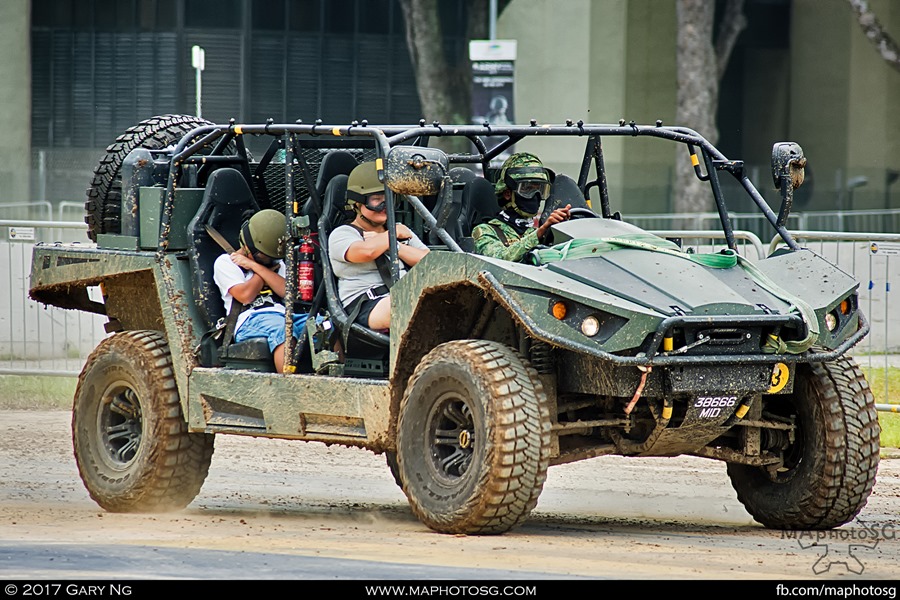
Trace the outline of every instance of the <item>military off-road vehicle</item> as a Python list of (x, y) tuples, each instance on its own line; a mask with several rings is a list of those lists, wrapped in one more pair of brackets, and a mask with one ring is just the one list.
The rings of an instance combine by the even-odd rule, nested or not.
[[(163, 511), (183, 508), (196, 497), (208, 472), (217, 433), (341, 444), (381, 453), (420, 521), (440, 533), (499, 534), (523, 522), (536, 505), (550, 466), (611, 454), (639, 457), (690, 455), (723, 461), (738, 498), (757, 521), (770, 529), (824, 529), (844, 525), (862, 509), (873, 487), (879, 458), (879, 429), (869, 385), (847, 351), (869, 332), (852, 277), (794, 240), (784, 226), (806, 161), (798, 144), (777, 143), (772, 152), (772, 175), (780, 208), (776, 213), (749, 179), (742, 162), (728, 159), (695, 130), (652, 124), (466, 125), (276, 124), (213, 124), (191, 116), (167, 115), (144, 121), (120, 137), (101, 160), (86, 196), (90, 244), (39, 244), (34, 248), (30, 297), (40, 303), (106, 315), (108, 335), (89, 356), (79, 378), (73, 409), (73, 443), (80, 475), (93, 500), (108, 511)], [(346, 174), (363, 160), (374, 160), (387, 187), (389, 232), (397, 221), (412, 226), (433, 250), (401, 279), (395, 232), (389, 241), (392, 329), (387, 333), (348, 323), (327, 254), (329, 234), (345, 217)], [(675, 144), (707, 186), (720, 216), (724, 242), (720, 251), (696, 251), (628, 224), (612, 211), (602, 143), (609, 138)], [(320, 316), (306, 321), (305, 339), (287, 340), (285, 375), (276, 373), (265, 340), (233, 341), (219, 291), (212, 280), (212, 262), (227, 246), (236, 247), (243, 219), (264, 207), (284, 212), (288, 272), (285, 305)], [(472, 226), (500, 210), (491, 184), (498, 156), (536, 136), (558, 138), (576, 146), (577, 174), (556, 173), (544, 211), (570, 203), (572, 219), (552, 227), (552, 241), (517, 264), (473, 254)], [(757, 260), (742, 256), (729, 216), (726, 192), (746, 195), (784, 242), (780, 249)], [(447, 137), (465, 142), (456, 152), (443, 151)]]

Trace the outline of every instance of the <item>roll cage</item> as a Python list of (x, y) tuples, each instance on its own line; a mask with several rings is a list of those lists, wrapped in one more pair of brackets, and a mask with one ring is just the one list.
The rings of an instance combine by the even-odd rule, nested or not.
[[(298, 168), (305, 181), (309, 201), (322, 205), (315, 191), (314, 177), (297, 150), (304, 140), (367, 140), (374, 147), (375, 157), (384, 160), (393, 148), (400, 145), (427, 146), (431, 138), (455, 137), (468, 139), (475, 148), (475, 152), (448, 154), (449, 164), (479, 165), (484, 173), (490, 172), (490, 162), (519, 141), (532, 136), (585, 137), (586, 142), (577, 183), (586, 198), (595, 187), (600, 199), (600, 217), (617, 218), (611, 211), (602, 146), (602, 137), (650, 137), (668, 140), (686, 145), (697, 178), (710, 184), (728, 248), (737, 248), (718, 172), (727, 172), (738, 181), (788, 247), (799, 249), (785, 226), (786, 216), (773, 211), (745, 173), (743, 161), (728, 159), (704, 137), (689, 128), (664, 126), (659, 122), (652, 126), (621, 122), (617, 125), (593, 125), (569, 121), (564, 125), (539, 125), (533, 120), (529, 126), (494, 127), (487, 125), (448, 126), (437, 123), (430, 125), (370, 125), (364, 122), (338, 126), (317, 124), (236, 124), (203, 126), (195, 129), (185, 136), (174, 149), (170, 168), (158, 250), (165, 253), (167, 241), (166, 227), (174, 198), (174, 190), (186, 165), (196, 165), (199, 179), (218, 166), (237, 164), (249, 182), (260, 179), (260, 171), (269, 163), (276, 149), (285, 150), (285, 207), (294, 214), (300, 213), (293, 183)], [(259, 163), (256, 171), (251, 173), (250, 162), (243, 139), (245, 135), (275, 137), (270, 149)], [(413, 195), (408, 199), (427, 225), (436, 226), (434, 215)], [(449, 236), (440, 236), (450, 249), (461, 251)], [(504, 138), (488, 148), (483, 138)], [(223, 153), (233, 141), (237, 150), (233, 156)], [(792, 190), (790, 186), (781, 186), (782, 196), (789, 196)], [(394, 210), (388, 210), (389, 223), (394, 223)], [(199, 152), (210, 146), (214, 149), (206, 155)], [(396, 240), (392, 239), (391, 252), (396, 254)]]
[[(440, 189), (449, 194), (448, 166), (479, 166), (484, 174), (491, 174), (491, 161), (525, 138), (542, 136), (585, 138), (585, 145), (577, 180), (578, 189), (586, 201), (595, 187), (599, 198), (599, 217), (620, 220), (620, 215), (611, 211), (602, 143), (603, 137), (653, 137), (685, 144), (697, 178), (708, 183), (716, 205), (727, 247), (738, 250), (719, 175), (727, 172), (739, 183), (789, 248), (800, 249), (785, 226), (792, 199), (790, 157), (773, 152), (773, 175), (782, 195), (782, 207), (778, 215), (773, 211), (747, 176), (742, 161), (728, 159), (704, 137), (688, 128), (620, 122), (616, 125), (590, 124), (568, 121), (562, 125), (540, 125), (533, 121), (528, 126), (443, 125), (439, 123), (411, 125), (371, 125), (364, 121), (345, 125), (305, 124), (301, 122), (290, 124), (237, 124), (232, 121), (226, 125), (208, 125), (193, 129), (172, 149), (161, 217), (157, 252), (159, 259), (167, 252), (169, 227), (177, 187), (201, 185), (213, 170), (223, 166), (238, 168), (258, 198), (260, 206), (272, 205), (271, 197), (282, 193), (291, 247), (296, 248), (301, 237), (317, 226), (315, 219), (303, 219), (304, 215), (319, 214), (324, 201), (316, 184), (315, 167), (304, 156), (304, 148), (314, 147), (323, 152), (338, 148), (364, 150), (377, 161), (380, 177), (384, 180), (384, 165), (393, 151), (402, 147), (408, 153), (419, 147), (426, 153), (437, 153), (447, 159), (442, 168)], [(405, 192), (404, 197), (421, 223), (452, 252), (464, 251), (417, 194)], [(389, 184), (386, 188), (391, 276), (395, 282), (399, 276), (398, 243), (395, 232), (397, 213), (394, 191)], [(432, 138), (466, 138), (474, 149), (469, 152), (445, 154), (428, 146)], [(285, 261), (288, 271), (286, 305), (291, 306), (297, 299), (297, 257), (290, 251)], [(259, 161), (252, 160), (246, 146), (245, 136), (270, 137), (272, 141)], [(280, 151), (283, 156), (283, 184), (265, 176)], [(286, 355), (292, 357), (294, 348), (291, 342)]]

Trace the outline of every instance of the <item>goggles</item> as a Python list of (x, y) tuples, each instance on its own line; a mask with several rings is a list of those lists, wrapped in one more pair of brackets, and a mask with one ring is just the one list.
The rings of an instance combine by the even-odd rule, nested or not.
[(264, 266), (273, 266), (279, 259), (268, 255), (259, 250), (255, 245), (249, 229), (249, 222), (245, 222), (240, 232), (239, 237), (240, 241), (249, 251), (254, 261)]
[(504, 181), (509, 189), (519, 196), (525, 198), (530, 199), (539, 193), (542, 199), (549, 198), (550, 186), (549, 178), (546, 170), (541, 167), (522, 167), (507, 170), (504, 176)]
[(387, 206), (386, 199), (384, 194), (373, 194), (365, 197), (365, 202), (363, 203), (366, 208), (374, 212), (381, 213), (386, 211)]
[(252, 253), (252, 257), (254, 261), (264, 266), (269, 267), (274, 266), (276, 259), (265, 254), (260, 251), (256, 251)]

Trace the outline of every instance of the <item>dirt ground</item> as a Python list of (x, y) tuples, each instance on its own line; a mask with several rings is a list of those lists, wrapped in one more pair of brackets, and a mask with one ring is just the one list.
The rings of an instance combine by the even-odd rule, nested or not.
[[(363, 450), (295, 442), (218, 435), (210, 474), (199, 496), (185, 511), (159, 515), (127, 515), (106, 513), (92, 502), (81, 484), (72, 455), (68, 411), (0, 411), (0, 578), (96, 576), (105, 572), (84, 557), (109, 554), (119, 561), (114, 577), (211, 577), (224, 571), (235, 577), (293, 578), (298, 561), (316, 558), (312, 576), (379, 579), (379, 572), (399, 577), (493, 578), (734, 579), (896, 579), (900, 550), (900, 459), (882, 459), (875, 490), (857, 521), (816, 539), (794, 537), (758, 526), (737, 501), (722, 464), (696, 458), (640, 459), (605, 457), (552, 468), (537, 507), (526, 524), (502, 536), (448, 536), (434, 533), (415, 520), (382, 457)], [(218, 571), (196, 571), (188, 560), (161, 567), (163, 553), (177, 550), (197, 553), (219, 551)], [(266, 571), (247, 572), (252, 557), (265, 557)], [(126, 557), (156, 552), (157, 570), (143, 558), (130, 563)]]

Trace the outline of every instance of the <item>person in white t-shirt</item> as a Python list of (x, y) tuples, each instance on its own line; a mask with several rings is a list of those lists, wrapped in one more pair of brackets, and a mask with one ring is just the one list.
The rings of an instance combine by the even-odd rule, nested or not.
[[(353, 205), (356, 215), (352, 223), (336, 227), (328, 237), (329, 255), (333, 271), (338, 280), (338, 290), (341, 303), (354, 321), (375, 330), (384, 331), (389, 329), (391, 316), (390, 295), (377, 263), (388, 252), (389, 240), (386, 225), (387, 220), (385, 191), (384, 184), (378, 180), (375, 162), (366, 162), (355, 167), (348, 177), (347, 188), (347, 203)], [(428, 247), (405, 225), (398, 223), (396, 227), (399, 257), (401, 261), (401, 276), (429, 252)]]
[[(241, 248), (231, 254), (225, 253), (218, 257), (214, 264), (214, 279), (222, 296), (226, 313), (231, 311), (234, 299), (244, 305), (242, 312), (238, 315), (234, 335), (234, 342), (241, 342), (251, 338), (266, 338), (278, 373), (283, 372), (284, 362), (285, 324), (285, 309), (282, 299), (285, 294), (285, 266), (283, 262), (284, 248), (285, 216), (278, 211), (266, 209), (254, 214), (242, 227), (240, 235)], [(308, 315), (295, 313), (292, 320), (293, 336), (301, 340)]]

